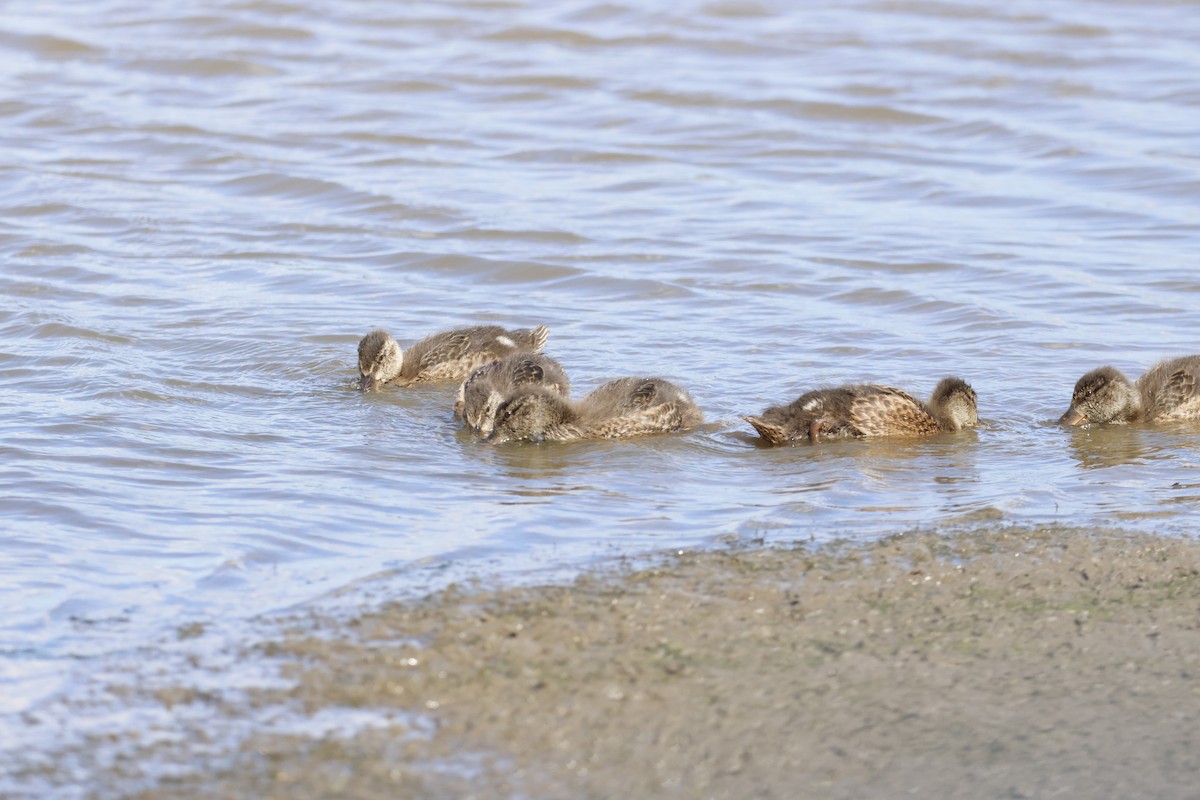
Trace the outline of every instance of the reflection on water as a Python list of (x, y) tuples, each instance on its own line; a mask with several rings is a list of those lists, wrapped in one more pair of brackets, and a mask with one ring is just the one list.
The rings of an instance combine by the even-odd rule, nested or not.
[[(495, 574), (740, 537), (819, 540), (973, 521), (1109, 523), (1190, 535), (1196, 523), (1197, 431), (1188, 427), (1062, 429), (1054, 425), (1078, 376), (1102, 362), (1136, 375), (1160, 358), (1199, 350), (1195, 130), (1200, 107), (1196, 6), (1169, 2), (949, 3), (457, 3), (208, 2), (202, 15), (184, 3), (49, 2), (0, 10), (0, 51), (7, 65), (0, 156), (0, 482), (0, 714), (15, 714), (85, 685), (95, 659), (196, 621), (237, 630), (250, 615), (320, 596), (365, 575), (391, 571), (404, 586), (413, 564), (444, 563)], [(689, 389), (709, 421), (698, 431), (631, 442), (491, 447), (462, 434), (450, 416), (454, 387), (416, 387), (364, 396), (353, 390), (357, 337), (380, 325), (406, 344), (438, 329), (487, 323), (550, 326), (548, 352), (564, 364), (579, 395), (617, 374), (659, 374)], [(960, 374), (977, 390), (985, 428), (925, 439), (760, 448), (740, 417), (817, 387), (872, 380), (927, 392), (943, 374)], [(25, 725), (2, 716), (0, 733), (22, 742)]]
[(1200, 454), (1200, 442), (1196, 441), (1197, 432), (1194, 425), (1175, 423), (1153, 426), (1112, 424), (1108, 425), (1089, 425), (1073, 428), (1065, 428), (1071, 455), (1083, 469), (1089, 469), (1129, 465), (1150, 465), (1153, 461), (1165, 460), (1169, 461), (1190, 455), (1195, 461)]
[[(509, 443), (493, 445), (475, 442), (468, 446), (476, 448), (473, 452), (479, 458), (488, 460), (496, 470), (503, 485), (503, 493), (521, 498), (550, 497), (576, 492), (585, 493), (604, 491), (603, 487), (587, 481), (596, 471), (590, 468), (595, 451), (587, 445), (576, 443), (551, 443), (546, 446), (529, 446), (522, 443)], [(502, 499), (499, 503), (512, 503), (513, 499)]]

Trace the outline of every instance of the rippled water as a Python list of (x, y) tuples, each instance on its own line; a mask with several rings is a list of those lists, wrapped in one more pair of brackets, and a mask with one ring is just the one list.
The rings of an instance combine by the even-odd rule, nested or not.
[[(684, 3), (300, 2), (127, 3), (103, 0), (0, 9), (0, 204), (0, 414), (0, 588), (0, 742), (22, 735), (18, 713), (78, 687), (92, 660), (191, 621), (227, 623), (310, 598), (368, 575), (422, 563), (477, 563), (485, 573), (710, 542), (723, 534), (778, 540), (862, 536), (960, 520), (1120, 522), (1128, 527), (1191, 533), (1200, 496), (1200, 437), (1193, 426), (1065, 431), (1054, 425), (1079, 374), (1107, 362), (1135, 375), (1160, 357), (1200, 351), (1200, 48), (1200, 6), (1170, 2), (847, 2), (832, 7), (747, 0)], [(550, 325), (551, 346), (580, 393), (616, 374), (663, 374), (690, 388), (710, 422), (696, 433), (624, 443), (488, 448), (459, 433), (450, 416), (451, 386), (361, 395), (354, 390), (354, 345), (365, 330), (383, 325), (404, 343), (458, 324)], [(965, 376), (979, 393), (984, 429), (922, 441), (852, 442), (775, 451), (756, 447), (740, 417), (819, 385), (878, 379), (924, 395), (947, 372)]]

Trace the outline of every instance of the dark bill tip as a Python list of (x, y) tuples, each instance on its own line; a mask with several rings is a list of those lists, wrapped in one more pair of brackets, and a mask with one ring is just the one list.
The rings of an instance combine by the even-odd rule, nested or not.
[(1070, 426), (1079, 426), (1087, 423), (1089, 420), (1072, 406), (1059, 419), (1059, 424), (1066, 424)]

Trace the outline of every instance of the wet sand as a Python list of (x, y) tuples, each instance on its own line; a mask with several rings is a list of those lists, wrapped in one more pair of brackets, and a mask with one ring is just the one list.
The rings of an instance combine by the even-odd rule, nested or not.
[[(253, 719), (276, 707), (298, 707), (311, 716), (330, 708), (396, 709), (395, 725), (315, 739), (258, 732), (230, 754), (208, 744), (186, 772), (130, 796), (145, 798), (192, 796), (299, 798), (356, 797), (833, 797), (1196, 797), (1200, 778), (1200, 543), (1126, 532), (1051, 528), (901, 535), (875, 544), (691, 553), (591, 573), (566, 586), (452, 588), (416, 603), (398, 603), (347, 621), (317, 617), (245, 656), (280, 660), (294, 688), (252, 692), (245, 706), (220, 706), (219, 713)], [(166, 704), (207, 702), (182, 690), (160, 695)]]

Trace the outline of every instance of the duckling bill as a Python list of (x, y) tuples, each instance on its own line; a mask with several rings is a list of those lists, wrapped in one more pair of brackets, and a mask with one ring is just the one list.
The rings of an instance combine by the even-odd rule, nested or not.
[(947, 377), (937, 385), (928, 404), (897, 388), (871, 384), (850, 385), (836, 388), (810, 391), (788, 405), (768, 408), (759, 416), (744, 417), (765, 441), (773, 445), (793, 444), (806, 441), (812, 443), (827, 439), (904, 435), (923, 435), (972, 427), (978, 424), (977, 397), (973, 389), (961, 378)]
[(1132, 383), (1122, 373), (1108, 365), (1091, 371), (1078, 380), (1073, 391), (1070, 406), (1058, 422), (1077, 427), (1089, 423), (1126, 423), (1200, 419), (1200, 394), (1197, 390), (1197, 379), (1200, 374), (1200, 354), (1161, 361)]
[(529, 330), (506, 330), (498, 326), (479, 326), (448, 331), (432, 335), (403, 350), (386, 330), (379, 329), (372, 331), (362, 338), (358, 347), (359, 389), (369, 391), (389, 383), (405, 385), (421, 382), (462, 381), (474, 368), (514, 353), (539, 353), (544, 346), (549, 333), (547, 327), (541, 325)]

